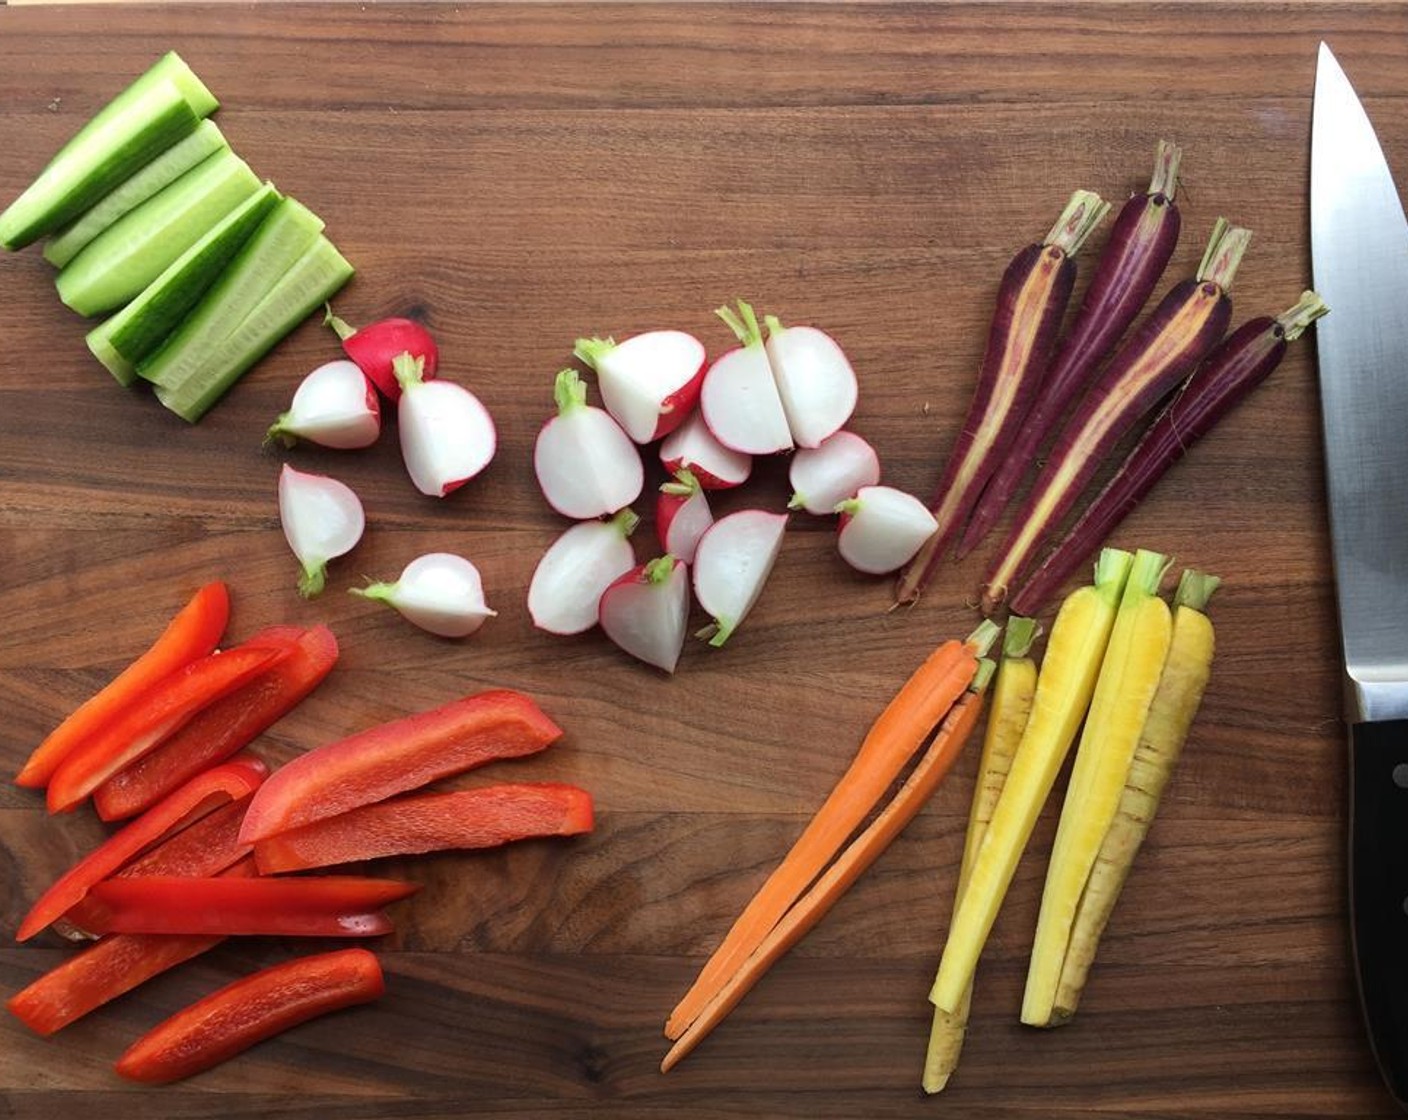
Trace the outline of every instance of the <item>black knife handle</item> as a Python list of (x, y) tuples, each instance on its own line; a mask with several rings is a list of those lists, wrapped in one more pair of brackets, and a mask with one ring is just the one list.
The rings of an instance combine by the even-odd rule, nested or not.
[(1350, 838), (1349, 853), (1350, 913), (1356, 973), (1363, 1013), (1373, 1053), (1384, 1080), (1399, 1106), (1408, 1110), (1408, 720), (1352, 724), (1351, 728)]

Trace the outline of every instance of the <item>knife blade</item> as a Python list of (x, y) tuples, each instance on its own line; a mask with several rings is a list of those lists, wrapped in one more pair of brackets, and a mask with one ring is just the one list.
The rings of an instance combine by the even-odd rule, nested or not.
[(1311, 245), (1315, 287), (1332, 311), (1316, 331), (1332, 548), (1344, 658), (1350, 749), (1350, 919), (1356, 977), (1367, 1033), (1381, 1075), (1400, 1107), (1408, 1108), (1408, 487), (1408, 221), (1376, 134), (1355, 91), (1327, 45), (1320, 44), (1312, 120), (1311, 185)]

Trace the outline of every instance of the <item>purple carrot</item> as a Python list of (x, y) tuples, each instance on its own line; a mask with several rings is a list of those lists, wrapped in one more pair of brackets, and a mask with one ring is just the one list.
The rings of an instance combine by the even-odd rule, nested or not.
[(1159, 401), (1187, 377), (1222, 338), (1233, 310), (1228, 290), (1252, 234), (1219, 218), (1195, 278), (1176, 285), (1113, 357), (1063, 429), (982, 588), (981, 607), (989, 615), (1003, 603), (1011, 586), (1024, 574), (1036, 552), (1065, 517), (1113, 447)]
[(1298, 338), (1311, 323), (1329, 310), (1315, 291), (1306, 291), (1295, 305), (1276, 318), (1261, 316), (1246, 322), (1214, 351), (1157, 417), (1113, 477), (1009, 603), (1013, 613), (1034, 615), (1110, 534), (1168, 470), (1221, 419), (1278, 367), (1290, 342)]
[(1074, 255), (1110, 207), (1092, 192), (1077, 190), (1043, 242), (1029, 245), (1016, 254), (1003, 275), (975, 393), (933, 500), (932, 509), (938, 527), (902, 575), (896, 593), (898, 602), (912, 602), (918, 597), (951, 538), (961, 528), (985, 481), (1001, 460), (1031, 406), (1068, 303), (1075, 278)]
[(1182, 151), (1169, 141), (1159, 141), (1154, 173), (1147, 193), (1131, 197), (1122, 208), (1096, 266), (1078, 314), (1043, 379), (1040, 392), (1009, 451), (987, 483), (955, 552), (959, 559), (971, 552), (996, 524), (1047, 439), (1148, 300), (1176, 246), (1182, 221), (1174, 199)]

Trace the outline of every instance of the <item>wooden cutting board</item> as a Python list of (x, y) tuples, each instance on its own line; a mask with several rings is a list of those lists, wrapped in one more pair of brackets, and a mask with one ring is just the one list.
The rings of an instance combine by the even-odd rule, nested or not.
[[(303, 373), (337, 353), (331, 334), (310, 321), (195, 428), (114, 383), (91, 360), (36, 251), (0, 260), (0, 688), (0, 769), (11, 773), (48, 728), (136, 654), (199, 582), (223, 577), (234, 594), (233, 638), (274, 622), (331, 624), (344, 651), (333, 677), (259, 744), (274, 763), (370, 724), (494, 685), (529, 691), (568, 731), (545, 756), (477, 777), (573, 780), (595, 792), (600, 822), (590, 838), (382, 864), (424, 884), (380, 949), (390, 980), (382, 1003), (306, 1026), (196, 1080), (154, 1092), (119, 1083), (110, 1063), (142, 1030), (220, 983), (308, 948), (289, 941), (227, 944), (46, 1041), (0, 1019), (0, 1087), (7, 1116), (677, 1117), (1389, 1116), (1358, 1022), (1345, 936), (1342, 741), (1312, 344), (1299, 343), (1273, 380), (1190, 456), (1117, 535), (1219, 575), (1217, 669), (1188, 750), (1106, 939), (1077, 1022), (1054, 1034), (1020, 1029), (1015, 1020), (1054, 813), (1048, 811), (984, 957), (964, 1064), (941, 1100), (920, 1099), (928, 988), (949, 914), (976, 752), (970, 752), (905, 836), (697, 1053), (667, 1078), (658, 1074), (663, 1016), (846, 764), (874, 713), (936, 641), (968, 632), (982, 557), (948, 570), (916, 609), (888, 614), (890, 584), (852, 575), (836, 557), (830, 525), (798, 516), (758, 609), (723, 652), (692, 642), (674, 680), (627, 661), (596, 634), (555, 640), (532, 629), (522, 601), (537, 556), (564, 526), (538, 495), (529, 464), (533, 438), (575, 337), (677, 325), (722, 350), (729, 337), (709, 311), (734, 296), (840, 338), (863, 380), (853, 427), (877, 445), (890, 483), (927, 494), (967, 407), (997, 279), (1014, 249), (1042, 235), (1074, 187), (1120, 199), (1143, 186), (1160, 136), (1185, 147), (1184, 236), (1167, 280), (1189, 273), (1218, 214), (1257, 232), (1236, 287), (1237, 320), (1285, 308), (1309, 282), (1306, 191), (1314, 49), (1326, 37), (1363, 96), (1392, 164), (1408, 177), (1408, 10), (1400, 6), (352, 6), (8, 10), (0, 15), (0, 199), (13, 197), (76, 126), (164, 49), (177, 48), (224, 101), (218, 123), (252, 167), (316, 209), (359, 273), (337, 305), (354, 322), (398, 312), (425, 318), (442, 341), (442, 373), (470, 384), (497, 416), (502, 444), (490, 471), (445, 502), (420, 497), (402, 474), (393, 428), (367, 453), (262, 452), (261, 435)], [(365, 500), (370, 531), (318, 601), (299, 601), (273, 498), (280, 461), (344, 478)], [(465, 643), (436, 641), (344, 589), (442, 548), (474, 558), (500, 616)], [(89, 812), (51, 820), (29, 792), (0, 788), (1, 930), (12, 931), (37, 892), (102, 833)], [(67, 954), (53, 935), (0, 950), (0, 989), (11, 994)], [(786, 502), (785, 463), (767, 463), (719, 508)]]

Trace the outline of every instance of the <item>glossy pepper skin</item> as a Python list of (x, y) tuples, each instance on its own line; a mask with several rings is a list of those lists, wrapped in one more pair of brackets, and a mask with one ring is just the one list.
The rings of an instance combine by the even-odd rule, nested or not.
[(181, 611), (176, 615), (156, 642), (121, 674), (71, 714), (35, 750), (14, 780), (20, 787), (39, 788), (46, 786), (60, 764), (86, 741), (136, 703), (154, 684), (194, 661), (210, 654), (219, 642), (228, 620), (229, 602), (227, 586), (217, 581), (201, 587)]
[(220, 1064), (251, 1046), (317, 1016), (378, 998), (384, 992), (384, 978), (376, 957), (368, 951), (354, 948), (292, 960), (244, 977), (176, 1013), (135, 1042), (116, 1063), (115, 1072), (129, 1080), (156, 1084), (179, 1080)]

